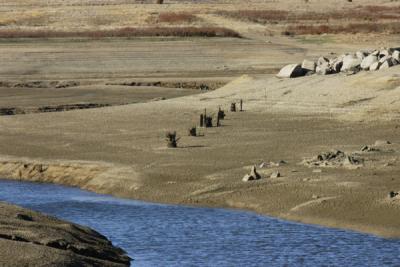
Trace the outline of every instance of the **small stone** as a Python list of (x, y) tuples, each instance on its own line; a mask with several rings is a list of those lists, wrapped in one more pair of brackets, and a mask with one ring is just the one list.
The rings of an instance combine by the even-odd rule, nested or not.
[(312, 197), (312, 199), (319, 199), (320, 197), (320, 196), (313, 194)]
[(375, 142), (375, 146), (389, 145), (392, 143), (390, 141), (384, 140), (378, 140)]
[(242, 179), (243, 182), (246, 182), (255, 180), (254, 177), (253, 177), (250, 175), (246, 174)]
[(250, 176), (253, 176), (256, 180), (261, 179), (261, 176), (257, 173), (256, 168), (256, 166), (254, 165), (251, 170)]
[(357, 72), (360, 70), (361, 66), (361, 59), (360, 59), (353, 55), (348, 55), (344, 57), (343, 61), (343, 65), (341, 69), (342, 72)]
[(320, 169), (315, 169), (311, 172), (316, 173), (322, 173), (322, 170)]
[(275, 172), (273, 172), (270, 176), (270, 178), (277, 178), (281, 177), (281, 175), (279, 171)]

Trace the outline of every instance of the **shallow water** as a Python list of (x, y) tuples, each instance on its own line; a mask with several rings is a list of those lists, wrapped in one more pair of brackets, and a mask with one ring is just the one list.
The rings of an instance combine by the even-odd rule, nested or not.
[(90, 226), (105, 235), (116, 245), (125, 249), (134, 260), (132, 266), (301, 266), (400, 266), (400, 240), (389, 240), (365, 234), (288, 222), (247, 212), (220, 209), (184, 207), (180, 206), (153, 204), (137, 201), (125, 200), (72, 188), (49, 184), (40, 184), (0, 180), (0, 201), (6, 201), (49, 214), (80, 224)]

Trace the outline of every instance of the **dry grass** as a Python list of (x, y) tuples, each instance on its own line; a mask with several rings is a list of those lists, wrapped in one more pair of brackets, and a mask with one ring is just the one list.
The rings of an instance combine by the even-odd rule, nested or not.
[(197, 20), (197, 17), (191, 13), (187, 12), (163, 12), (165, 13), (160, 13), (158, 17), (158, 22), (163, 23), (175, 24), (184, 23), (191, 23)]
[(125, 37), (203, 37), (231, 37), (240, 38), (240, 35), (236, 32), (229, 29), (217, 27), (164, 27), (142, 28), (131, 28), (127, 27), (113, 30), (78, 31), (62, 31), (40, 30), (35, 31), (21, 30), (0, 30), (0, 38), (72, 38), (76, 37), (93, 38)]
[(380, 24), (372, 23), (350, 23), (346, 25), (329, 25), (325, 24), (321, 25), (301, 25), (291, 26), (287, 27), (283, 34), (288, 35), (307, 35), (305, 34), (315, 35), (327, 33), (328, 34), (351, 33), (351, 34), (360, 33), (379, 33), (400, 34), (400, 22), (392, 22), (390, 23), (378, 23)]
[(358, 6), (353, 9), (349, 10), (325, 12), (297, 12), (282, 10), (251, 10), (229, 11), (219, 11), (218, 14), (236, 19), (249, 21), (263, 24), (286, 23), (300, 23), (303, 21), (317, 21), (321, 22), (342, 21), (365, 21), (388, 20), (393, 20), (400, 19), (400, 6), (391, 7), (383, 6)]

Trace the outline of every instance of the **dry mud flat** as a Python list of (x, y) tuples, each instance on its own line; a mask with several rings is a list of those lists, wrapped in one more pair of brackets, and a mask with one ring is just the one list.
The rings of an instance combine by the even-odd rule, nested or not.
[[(400, 187), (397, 175), (400, 171), (399, 124), (398, 113), (398, 66), (374, 73), (364, 73), (351, 76), (338, 75), (333, 77), (314, 76), (282, 81), (273, 77), (242, 77), (217, 90), (208, 93), (155, 102), (67, 112), (4, 116), (0, 118), (0, 148), (3, 154), (0, 166), (0, 176), (16, 179), (52, 182), (75, 186), (103, 193), (149, 201), (249, 209), (265, 214), (306, 222), (358, 230), (390, 237), (400, 237), (399, 204), (396, 194)], [(188, 128), (198, 123), (199, 114), (205, 109), (214, 116), (220, 105), (228, 114), (221, 127), (202, 129), (203, 137), (187, 137)], [(339, 152), (338, 164), (318, 163), (304, 164), (304, 159), (330, 159), (329, 153), (333, 148), (353, 157), (349, 162)], [(168, 149), (164, 140), (165, 132), (174, 130), (181, 136), (177, 149)], [(265, 167), (257, 169), (263, 179), (252, 182), (243, 182), (242, 178), (255, 163), (258, 167), (262, 162)], [(229, 113), (228, 106), (240, 99), (244, 100), (244, 112)], [(278, 170), (281, 177), (269, 178)], [(392, 144), (385, 144), (376, 140), (389, 140)], [(372, 149), (361, 149), (367, 145)], [(283, 161), (287, 164), (276, 164)]]
[[(109, 240), (100, 234), (89, 228), (66, 222), (25, 209), (0, 202), (0, 266), (62, 266), (109, 266), (115, 267), (130, 266), (130, 259), (122, 249), (113, 246)], [(45, 264), (42, 258), (46, 259)]]

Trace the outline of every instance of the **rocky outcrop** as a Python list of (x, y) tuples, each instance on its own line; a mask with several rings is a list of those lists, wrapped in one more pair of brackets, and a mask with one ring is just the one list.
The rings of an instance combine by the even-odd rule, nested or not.
[(130, 266), (130, 259), (123, 250), (115, 246), (105, 237), (99, 233), (89, 228), (64, 221), (16, 206), (0, 202), (0, 266), (97, 266), (109, 266), (115, 267)]
[(354, 74), (362, 70), (367, 71), (373, 71), (390, 68), (391, 67), (400, 64), (400, 48), (382, 48), (378, 50), (364, 51), (358, 51), (354, 53), (349, 53), (338, 56), (338, 57), (329, 59), (321, 56), (317, 61), (304, 60), (302, 64), (291, 64), (284, 67), (281, 70), (276, 76), (280, 78), (294, 78), (312, 74), (326, 75), (339, 73)]

